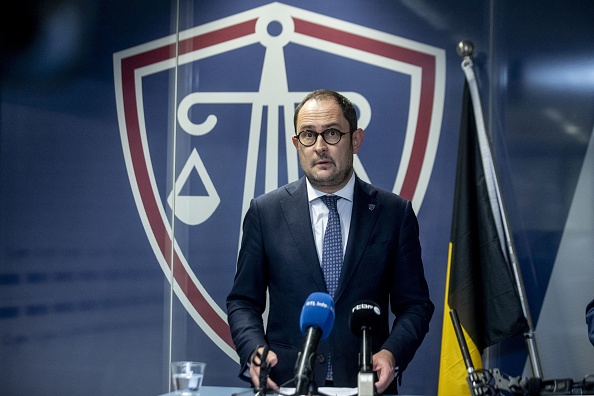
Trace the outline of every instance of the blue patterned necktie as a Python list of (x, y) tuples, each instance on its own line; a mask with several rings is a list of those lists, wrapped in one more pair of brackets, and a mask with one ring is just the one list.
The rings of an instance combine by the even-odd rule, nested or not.
[(337, 202), (340, 197), (332, 195), (326, 195), (319, 198), (325, 203), (329, 210), (328, 220), (323, 240), (322, 259), (322, 268), (327, 288), (329, 294), (333, 297), (337, 287), (343, 261), (343, 248), (339, 214), (337, 210)]
[[(322, 259), (322, 268), (325, 281), (329, 295), (333, 297), (337, 287), (343, 261), (343, 250), (340, 220), (337, 208), (337, 202), (340, 197), (332, 195), (326, 195), (319, 198), (325, 203), (329, 210), (328, 220), (323, 240)], [(333, 372), (330, 355), (329, 353), (327, 368), (327, 379), (333, 380)]]

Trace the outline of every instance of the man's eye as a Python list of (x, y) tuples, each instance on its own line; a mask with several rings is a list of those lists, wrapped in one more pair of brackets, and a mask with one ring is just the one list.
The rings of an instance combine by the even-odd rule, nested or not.
[(314, 137), (314, 136), (313, 132), (306, 131), (304, 134), (306, 138), (310, 138)]
[(330, 129), (326, 131), (327, 136), (333, 136), (337, 135), (338, 131), (334, 129)]

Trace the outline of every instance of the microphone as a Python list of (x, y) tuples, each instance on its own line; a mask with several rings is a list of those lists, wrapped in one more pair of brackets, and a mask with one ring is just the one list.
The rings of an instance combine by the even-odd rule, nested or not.
[(317, 347), (320, 340), (327, 338), (330, 333), (334, 323), (335, 315), (334, 301), (328, 293), (314, 292), (307, 298), (302, 309), (300, 320), (300, 329), (306, 336), (302, 349), (299, 353), (295, 368), (295, 380), (296, 386), (295, 395), (305, 395), (312, 394), (311, 387), (315, 385), (312, 380), (313, 369)]
[(381, 318), (381, 311), (379, 306), (372, 301), (366, 300), (357, 303), (352, 309), (349, 318), (349, 326), (354, 334), (362, 336), (361, 349), (359, 356), (359, 367), (358, 384), (359, 396), (372, 396), (376, 394), (373, 372), (371, 339), (372, 333), (376, 332), (380, 324)]

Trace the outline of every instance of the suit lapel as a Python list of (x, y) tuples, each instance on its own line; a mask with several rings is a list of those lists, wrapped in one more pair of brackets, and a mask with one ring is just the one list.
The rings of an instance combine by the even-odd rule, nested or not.
[(305, 179), (301, 178), (300, 180), (287, 186), (288, 197), (280, 201), (281, 207), (293, 239), (301, 255), (302, 259), (312, 276), (317, 286), (320, 291), (326, 291), (326, 288), (321, 269), (313, 235)]
[(337, 291), (336, 290), (335, 301), (339, 299), (346, 287), (361, 259), (363, 253), (367, 245), (369, 238), (381, 211), (381, 208), (376, 198), (377, 189), (362, 181), (357, 177), (356, 179), (353, 198), (353, 205), (350, 229), (346, 251)]

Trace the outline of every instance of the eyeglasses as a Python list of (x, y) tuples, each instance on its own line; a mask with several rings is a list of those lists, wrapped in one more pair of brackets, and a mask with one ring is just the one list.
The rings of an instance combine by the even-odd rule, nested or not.
[(296, 137), (303, 146), (309, 147), (315, 144), (319, 135), (321, 135), (323, 139), (327, 144), (331, 145), (335, 145), (340, 141), (342, 136), (347, 134), (349, 132), (342, 132), (336, 129), (331, 128), (324, 131), (320, 133), (312, 131), (306, 130), (300, 132)]

